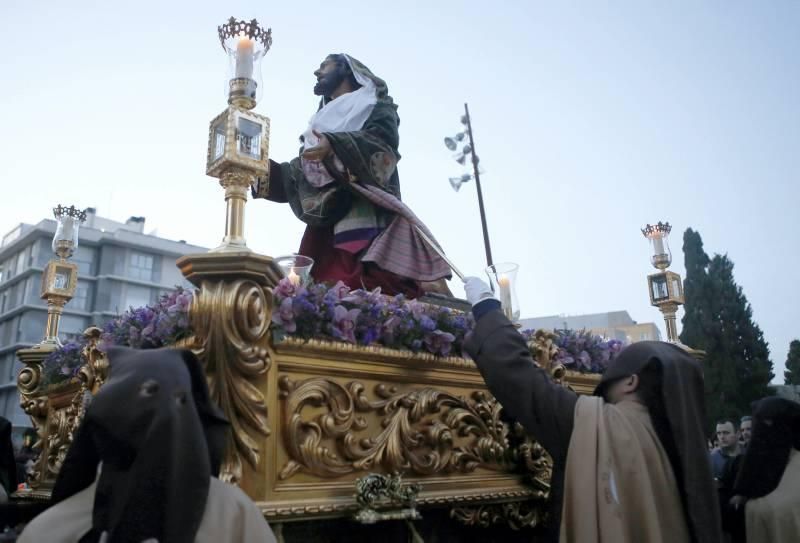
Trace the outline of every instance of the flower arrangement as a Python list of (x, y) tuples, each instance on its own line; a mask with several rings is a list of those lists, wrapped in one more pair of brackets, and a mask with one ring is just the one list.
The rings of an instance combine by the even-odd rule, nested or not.
[[(379, 291), (352, 290), (341, 282), (332, 287), (316, 282), (303, 287), (284, 277), (274, 289), (273, 332), (276, 342), (288, 336), (304, 339), (325, 339), (365, 346), (376, 345), (415, 352), (425, 352), (440, 356), (464, 356), (463, 345), (474, 324), (473, 315), (408, 299), (401, 295), (385, 296)], [(137, 348), (156, 348), (172, 345), (191, 335), (188, 313), (193, 293), (179, 287), (173, 292), (163, 295), (155, 305), (130, 309), (104, 326), (99, 348), (104, 349), (116, 345)], [(570, 370), (588, 373), (602, 373), (624, 345), (619, 341), (603, 339), (586, 331), (556, 330), (558, 352), (554, 360)], [(66, 381), (75, 376), (84, 361), (82, 352), (86, 341), (82, 339), (67, 343), (44, 360), (44, 380), (50, 385)], [(534, 332), (526, 331), (522, 333), (530, 340)]]
[(378, 344), (391, 348), (431, 353), (439, 356), (462, 355), (462, 347), (466, 334), (475, 326), (472, 317), (448, 308), (430, 305), (414, 300), (407, 300), (402, 294), (392, 297), (381, 294), (380, 289), (372, 291), (352, 290), (341, 282), (331, 287), (316, 282), (305, 286), (296, 285), (287, 279), (282, 279), (274, 290), (275, 304), (272, 321), (275, 338), (279, 340), (286, 335), (307, 339), (316, 338), (342, 341), (363, 346)]
[(175, 291), (162, 295), (155, 305), (138, 308), (131, 308), (122, 315), (110, 321), (103, 326), (100, 348), (104, 349), (113, 346), (126, 346), (136, 348), (157, 348), (171, 345), (191, 335), (189, 324), (188, 310), (192, 299), (192, 292), (188, 291), (181, 287), (177, 287)]
[[(621, 341), (614, 339), (608, 340), (584, 330), (568, 330), (558, 329), (554, 331), (556, 338), (555, 343), (559, 349), (553, 361), (564, 365), (568, 370), (586, 373), (603, 373), (611, 360), (615, 358), (625, 345)], [(535, 332), (531, 329), (522, 332), (526, 339), (532, 338)]]
[(65, 343), (59, 348), (47, 356), (43, 362), (42, 369), (42, 385), (46, 387), (66, 382), (76, 377), (79, 370), (86, 360), (82, 353), (85, 345), (83, 341), (78, 341), (69, 341)]

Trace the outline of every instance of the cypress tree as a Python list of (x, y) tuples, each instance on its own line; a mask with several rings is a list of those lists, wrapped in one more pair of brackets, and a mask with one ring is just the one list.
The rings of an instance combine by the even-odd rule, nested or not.
[(704, 363), (706, 405), (709, 428), (720, 418), (749, 414), (751, 402), (771, 394), (768, 385), (773, 376), (768, 345), (759, 326), (753, 321), (752, 309), (741, 287), (736, 284), (733, 273), (734, 265), (727, 255), (716, 255), (710, 259), (703, 249), (702, 241), (698, 233), (688, 229), (684, 235), (684, 250), (687, 272), (685, 288), (685, 313), (680, 341), (694, 348), (706, 351), (706, 359)]
[(784, 374), (785, 382), (786, 385), (800, 385), (800, 340), (794, 340), (790, 343), (790, 347), (786, 363), (786, 370)]

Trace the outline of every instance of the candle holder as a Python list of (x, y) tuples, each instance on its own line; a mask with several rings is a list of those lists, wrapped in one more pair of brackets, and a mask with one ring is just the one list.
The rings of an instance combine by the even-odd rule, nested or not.
[(672, 259), (672, 254), (669, 246), (668, 239), (671, 229), (669, 222), (665, 223), (660, 222), (655, 225), (648, 224), (642, 230), (643, 235), (650, 241), (651, 249), (651, 264), (658, 269), (663, 270), (667, 269), (671, 265)]
[(269, 162), (268, 158), (270, 121), (267, 117), (252, 112), (260, 93), (260, 62), (272, 44), (271, 29), (263, 30), (255, 19), (248, 22), (231, 17), (226, 23), (218, 27), (220, 41), (230, 60), (228, 107), (210, 122), (206, 171), (207, 175), (218, 178), (221, 186), (225, 189), (226, 211), (226, 229), (222, 244), (212, 251), (249, 252), (244, 235), (244, 213), (250, 187), (258, 177), (263, 187), (268, 187), (269, 177)]
[(313, 259), (306, 256), (294, 254), (275, 258), (274, 261), (283, 271), (285, 276), (296, 286), (304, 286), (308, 284), (310, 280), (310, 273), (314, 263)]
[(664, 316), (667, 333), (668, 341), (673, 343), (680, 344), (677, 331), (677, 311), (684, 302), (682, 283), (680, 274), (667, 270), (672, 261), (672, 257), (668, 242), (668, 237), (671, 230), (670, 224), (660, 222), (655, 225), (647, 225), (641, 229), (643, 235), (650, 241), (651, 249), (651, 263), (659, 272), (648, 276), (648, 287), (651, 304), (659, 309)]
[(513, 263), (499, 263), (488, 266), (485, 270), (489, 278), (491, 285), (493, 291), (500, 301), (502, 310), (506, 317), (513, 322), (519, 321), (520, 315), (520, 310), (516, 290), (516, 278), (518, 270), (518, 265)]
[(60, 319), (63, 312), (63, 307), (73, 298), (77, 285), (78, 265), (67, 261), (78, 247), (79, 231), (80, 225), (86, 220), (86, 213), (77, 209), (73, 206), (67, 207), (59, 205), (53, 211), (57, 224), (56, 230), (52, 243), (52, 248), (58, 259), (53, 259), (49, 261), (43, 272), (41, 288), (41, 298), (47, 300), (48, 308), (48, 316), (45, 337), (42, 343), (60, 345), (58, 334)]
[(228, 103), (248, 109), (252, 109), (263, 94), (263, 88), (261, 74), (261, 61), (272, 45), (271, 29), (262, 29), (255, 18), (250, 21), (238, 20), (232, 17), (225, 23), (217, 28), (221, 44), (228, 55), (229, 60), (228, 81)]

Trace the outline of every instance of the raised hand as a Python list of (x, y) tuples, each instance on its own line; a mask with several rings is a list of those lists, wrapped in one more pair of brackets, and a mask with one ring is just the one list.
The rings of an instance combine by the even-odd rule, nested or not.
[(302, 157), (307, 160), (321, 161), (329, 156), (332, 152), (332, 148), (330, 142), (326, 136), (320, 133), (315, 129), (311, 131), (319, 140), (316, 146), (307, 149), (302, 153)]

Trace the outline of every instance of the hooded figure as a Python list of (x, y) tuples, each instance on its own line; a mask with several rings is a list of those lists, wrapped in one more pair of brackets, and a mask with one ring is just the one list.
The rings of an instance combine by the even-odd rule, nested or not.
[(521, 423), (550, 454), (554, 462), (551, 483), (552, 515), (548, 540), (575, 543), (683, 543), (719, 543), (721, 539), (719, 514), (703, 429), (704, 413), (702, 370), (696, 361), (678, 346), (661, 342), (640, 342), (627, 347), (610, 364), (593, 396), (582, 396), (553, 382), (545, 371), (533, 361), (523, 338), (501, 311), (488, 286), (478, 278), (467, 278), (465, 287), (477, 324), (466, 346), (490, 389), (509, 415)]
[(352, 288), (381, 288), (387, 294), (402, 293), (412, 298), (422, 294), (420, 283), (436, 281), (450, 276), (449, 266), (421, 237), (417, 228), (433, 239), (426, 227), (400, 199), (400, 188), (397, 164), (400, 158), (397, 107), (388, 93), (387, 84), (356, 59), (344, 54), (328, 55), (315, 74), (318, 80), (314, 92), (321, 97), (320, 106), (301, 138), (303, 143), (299, 157), (287, 163), (270, 162), (270, 180), (254, 187), (252, 196), (289, 204), (297, 217), (307, 224), (299, 252), (315, 260), (311, 273), (317, 281), (335, 282), (340, 280)]
[(12, 439), (12, 426), (11, 422), (3, 417), (0, 417), (0, 504), (8, 502), (8, 496), (17, 490), (17, 469), (14, 454)]
[(174, 349), (144, 350), (113, 348), (108, 353), (110, 368), (108, 379), (89, 405), (62, 466), (52, 494), (53, 506), (31, 522), (20, 536), (19, 542), (78, 542), (137, 543), (150, 540), (162, 543), (275, 541), (260, 511), (239, 489), (217, 480), (229, 423), (210, 399), (204, 373), (198, 360), (191, 351)]
[(753, 404), (753, 430), (734, 488), (736, 494), (748, 500), (745, 506), (746, 535), (748, 543), (772, 543), (795, 542), (800, 539), (800, 404), (783, 398), (768, 397)]

